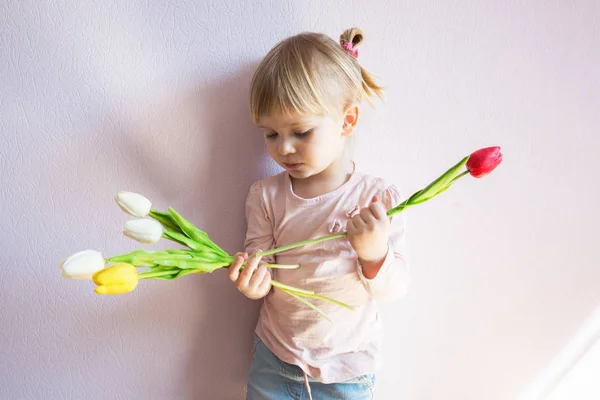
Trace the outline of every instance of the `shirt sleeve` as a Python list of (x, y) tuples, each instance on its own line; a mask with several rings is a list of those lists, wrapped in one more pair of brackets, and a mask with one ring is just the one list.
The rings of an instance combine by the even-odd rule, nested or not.
[[(257, 250), (265, 251), (273, 248), (274, 242), (272, 223), (267, 212), (265, 199), (261, 182), (255, 182), (250, 189), (246, 200), (245, 209), (247, 227), (245, 241), (245, 251), (250, 255)], [(261, 263), (274, 263), (275, 255), (262, 257)]]
[[(388, 252), (378, 273), (373, 279), (369, 279), (364, 276), (361, 263), (358, 260), (358, 274), (363, 284), (374, 300), (379, 302), (386, 303), (395, 301), (405, 296), (408, 292), (411, 280), (407, 250), (405, 232), (405, 220), (402, 212), (391, 217), (391, 222), (390, 233), (388, 241)], [(379, 195), (387, 210), (389, 210), (399, 204), (402, 200), (399, 192), (396, 187), (392, 185)]]

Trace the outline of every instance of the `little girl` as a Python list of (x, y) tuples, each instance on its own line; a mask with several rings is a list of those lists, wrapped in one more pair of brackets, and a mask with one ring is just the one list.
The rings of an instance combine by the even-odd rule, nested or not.
[[(322, 34), (304, 33), (286, 39), (273, 48), (258, 66), (251, 84), (250, 105), (253, 120), (262, 129), (269, 155), (286, 171), (251, 185), (246, 204), (247, 232), (245, 244), (246, 253), (238, 253), (228, 276), (244, 295), (252, 299), (264, 299), (256, 328), (253, 358), (248, 380), (247, 399), (373, 399), (376, 372), (381, 364), (382, 327), (377, 304), (399, 298), (407, 292), (409, 277), (405, 248), (404, 222), (400, 216), (388, 218), (385, 212), (402, 201), (397, 188), (381, 179), (360, 172), (347, 154), (347, 145), (358, 124), (361, 101), (381, 94), (382, 90), (359, 64), (357, 48), (363, 38), (361, 30), (354, 28), (345, 31), (337, 42)], [(293, 297), (271, 286), (271, 278), (292, 286), (307, 289), (357, 307), (354, 311), (326, 302), (314, 303), (331, 317), (333, 324)], [(260, 259), (253, 254), (259, 251), (347, 230), (347, 237), (298, 248)], [(268, 270), (263, 263), (300, 264), (300, 268), (293, 270)], [(248, 265), (240, 272), (240, 267), (246, 260)]]

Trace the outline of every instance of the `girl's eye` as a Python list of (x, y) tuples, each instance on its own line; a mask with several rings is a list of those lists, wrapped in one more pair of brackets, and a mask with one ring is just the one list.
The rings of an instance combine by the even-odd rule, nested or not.
[(305, 132), (295, 133), (296, 136), (300, 138), (304, 138), (308, 136), (312, 133), (312, 129), (306, 131)]
[(270, 132), (272, 133), (268, 133), (264, 136), (268, 139), (272, 139), (276, 138), (278, 134), (275, 132)]

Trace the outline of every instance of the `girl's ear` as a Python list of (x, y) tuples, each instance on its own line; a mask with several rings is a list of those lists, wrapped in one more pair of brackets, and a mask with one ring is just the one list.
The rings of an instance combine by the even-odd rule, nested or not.
[(354, 104), (348, 106), (344, 109), (343, 116), (342, 136), (351, 136), (355, 129), (358, 123), (360, 114), (360, 109), (358, 105)]

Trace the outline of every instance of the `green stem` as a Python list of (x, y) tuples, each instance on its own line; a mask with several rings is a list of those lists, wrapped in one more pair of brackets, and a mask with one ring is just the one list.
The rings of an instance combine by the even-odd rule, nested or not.
[(296, 291), (292, 290), (288, 290), (288, 292), (292, 292), (296, 294), (300, 295), (303, 297), (305, 297), (317, 299), (329, 302), (335, 304), (353, 311), (357, 309), (354, 307), (329, 297), (324, 296), (316, 294), (311, 294), (297, 293)]
[(176, 271), (168, 271), (162, 270), (164, 271), (151, 271), (143, 272), (138, 274), (138, 279), (151, 279), (157, 277), (169, 275), (171, 275)]
[(300, 267), (300, 264), (289, 264), (291, 265), (283, 264), (265, 264), (266, 268), (277, 269), (285, 269), (287, 270), (296, 269)]
[(449, 186), (455, 182), (459, 179), (466, 175), (467, 175), (471, 172), (468, 170), (466, 170), (453, 179), (447, 186)]
[(276, 287), (286, 292), (291, 293), (304, 297), (313, 298), (321, 300), (330, 302), (343, 307), (354, 311), (355, 307), (349, 305), (341, 302), (332, 298), (316, 294), (314, 291), (311, 291), (297, 288), (283, 284), (277, 281), (271, 281), (272, 286)]
[(271, 280), (273, 281), (271, 281), (272, 286), (276, 287), (282, 290), (288, 291), (292, 291), (300, 295), (315, 295), (314, 291), (311, 291), (298, 288), (286, 285), (280, 282)]
[(333, 239), (345, 237), (347, 235), (347, 232), (339, 233), (314, 239), (297, 242), (289, 245), (281, 246), (281, 247), (257, 253), (257, 256), (262, 257), (270, 255), (289, 250), (294, 248), (312, 244), (314, 244)]
[(328, 316), (326, 313), (316, 306), (305, 299), (304, 299), (298, 295), (294, 292), (286, 290), (284, 290), (284, 291), (315, 311), (321, 315), (327, 320), (332, 323), (332, 321)]
[[(285, 264), (265, 264), (265, 267), (271, 269), (276, 269), (289, 270), (296, 269), (300, 268), (300, 264), (293, 264), (289, 265)], [(246, 265), (246, 263), (245, 263), (240, 267), (240, 271), (242, 271)], [(230, 265), (224, 268), (228, 268), (232, 265)]]
[(417, 191), (410, 197), (406, 200), (387, 212), (387, 216), (392, 216), (397, 214), (405, 210), (410, 207), (421, 204), (432, 199), (446, 190), (454, 183), (459, 179), (470, 173), (467, 170), (458, 175), (436, 193), (430, 197), (424, 199), (414, 200), (421, 191)]

